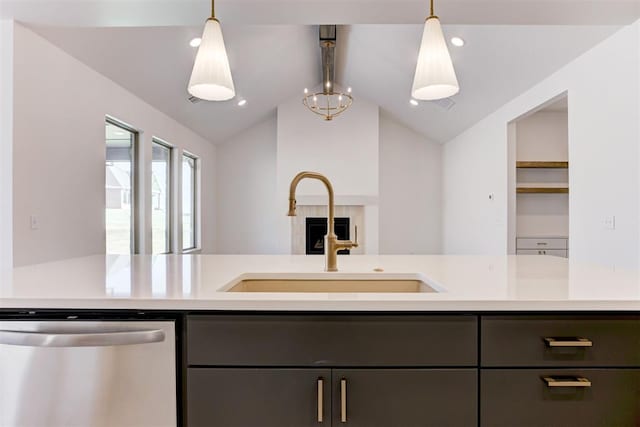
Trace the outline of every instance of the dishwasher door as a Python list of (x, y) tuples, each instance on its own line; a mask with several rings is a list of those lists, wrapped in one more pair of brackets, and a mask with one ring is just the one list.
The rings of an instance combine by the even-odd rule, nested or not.
[(177, 425), (176, 400), (175, 326), (172, 321), (0, 321), (0, 427), (157, 427)]

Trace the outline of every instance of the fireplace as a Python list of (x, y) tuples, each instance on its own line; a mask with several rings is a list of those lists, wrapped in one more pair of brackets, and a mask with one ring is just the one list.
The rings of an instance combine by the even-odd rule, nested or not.
[[(297, 206), (297, 216), (291, 218), (291, 254), (300, 255), (309, 254), (307, 239), (309, 228), (307, 224), (307, 217), (310, 221), (320, 225), (319, 237), (310, 246), (315, 246), (319, 238), (323, 244), (324, 242), (323, 238), (326, 233), (327, 215), (328, 217), (327, 205), (317, 205), (301, 204), (299, 199)], [(366, 251), (367, 240), (364, 210), (364, 206), (356, 205), (336, 205), (335, 210), (337, 235), (339, 239), (344, 239), (353, 240), (354, 236), (354, 226), (358, 226), (359, 242), (359, 248), (353, 248), (349, 251), (349, 255), (364, 254)], [(340, 228), (343, 221), (348, 220), (348, 230), (343, 233)], [(321, 248), (316, 248), (314, 253), (323, 254), (323, 249), (321, 245)]]
[[(327, 233), (327, 229), (328, 221), (326, 217), (306, 217), (306, 255), (324, 255), (324, 237)], [(350, 218), (346, 217), (340, 217), (334, 219), (335, 228), (335, 232), (339, 240), (350, 240)], [(350, 250), (339, 250), (337, 254), (350, 254)]]

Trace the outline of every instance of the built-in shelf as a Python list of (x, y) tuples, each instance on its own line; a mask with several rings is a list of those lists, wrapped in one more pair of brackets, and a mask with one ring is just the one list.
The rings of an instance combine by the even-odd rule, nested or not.
[(568, 161), (516, 161), (516, 168), (542, 168), (563, 169), (568, 169)]
[(538, 193), (555, 194), (566, 194), (570, 191), (568, 187), (518, 187), (515, 191), (519, 194), (534, 194)]
[(516, 186), (518, 188), (568, 188), (568, 182), (518, 182)]

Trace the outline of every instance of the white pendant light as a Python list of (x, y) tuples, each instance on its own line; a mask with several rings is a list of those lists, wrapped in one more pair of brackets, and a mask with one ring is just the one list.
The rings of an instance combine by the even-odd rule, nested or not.
[(451, 97), (459, 92), (459, 85), (445, 39), (442, 30), (439, 18), (434, 15), (433, 0), (431, 0), (431, 13), (425, 22), (423, 35), (411, 94), (413, 98), (421, 100), (436, 100)]
[(202, 37), (201, 43), (198, 49), (188, 87), (188, 92), (195, 97), (209, 101), (223, 101), (231, 99), (235, 96), (235, 90), (225, 46), (220, 23), (215, 17), (213, 0), (212, 1), (212, 16), (206, 21)]

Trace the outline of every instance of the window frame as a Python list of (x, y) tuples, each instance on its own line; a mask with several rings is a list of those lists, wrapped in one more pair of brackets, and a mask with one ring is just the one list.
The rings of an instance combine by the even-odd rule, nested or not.
[[(180, 240), (181, 252), (186, 253), (196, 251), (200, 249), (200, 242), (198, 230), (199, 224), (199, 198), (198, 173), (200, 165), (200, 161), (199, 157), (185, 150), (183, 150), (181, 157), (181, 178), (184, 178), (184, 172), (183, 170), (185, 158), (191, 159), (193, 162), (193, 172), (191, 177), (192, 189), (193, 187), (192, 196), (192, 233), (193, 245), (190, 247), (184, 247), (184, 224), (183, 219), (184, 217), (182, 200), (181, 201), (181, 233)], [(184, 182), (182, 182), (181, 189), (182, 191), (184, 188)], [(184, 195), (180, 198), (184, 199)]]
[[(130, 153), (131, 157), (131, 180), (130, 184), (131, 216), (130, 245), (130, 250), (129, 254), (140, 254), (141, 240), (139, 231), (141, 222), (140, 218), (141, 208), (140, 192), (138, 190), (141, 183), (141, 178), (139, 173), (140, 143), (140, 131), (132, 126), (111, 116), (105, 116), (104, 124), (114, 126), (124, 131), (131, 133), (132, 137)], [(104, 226), (105, 232), (105, 254), (106, 252), (106, 217)], [(105, 193), (103, 199), (106, 204), (106, 184), (105, 187)], [(105, 152), (106, 154), (106, 138), (104, 138)]]
[[(156, 255), (170, 254), (174, 253), (173, 241), (174, 215), (175, 194), (174, 177), (174, 146), (164, 140), (157, 137), (152, 137), (151, 144), (151, 172), (153, 172), (153, 149), (155, 145), (157, 145), (167, 150), (167, 157), (168, 161), (167, 166), (167, 189), (168, 195), (166, 203), (167, 215), (165, 236), (166, 238), (167, 246), (166, 244), (167, 251), (155, 254)], [(151, 252), (153, 255), (153, 218), (151, 218)], [(153, 216), (153, 202), (150, 207), (151, 209), (151, 213)]]

